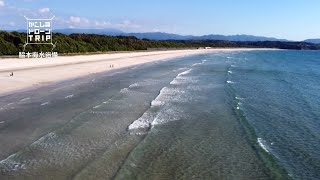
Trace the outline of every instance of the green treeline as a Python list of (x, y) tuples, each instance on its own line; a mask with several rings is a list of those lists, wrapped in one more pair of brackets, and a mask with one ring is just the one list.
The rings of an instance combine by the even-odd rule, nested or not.
[[(111, 36), (91, 34), (74, 34), (68, 35), (57, 33), (53, 35), (53, 42), (57, 43), (54, 51), (64, 54), (73, 53), (88, 53), (97, 52), (120, 51), (131, 51), (153, 49), (191, 48), (208, 47), (235, 47), (262, 48), (298, 49), (320, 49), (320, 45), (310, 44), (312, 43), (294, 42), (242, 42), (220, 41), (215, 41), (211, 40), (205, 41), (204, 40), (200, 41), (191, 40), (187, 41), (177, 41), (173, 40), (169, 41), (157, 41), (145, 39), (139, 39), (135, 37), (121, 36)], [(23, 45), (26, 40), (26, 33), (0, 31), (0, 55), (18, 55), (18, 53), (23, 51)], [(25, 51), (28, 52), (51, 52), (53, 46), (49, 45), (27, 45)]]
[[(134, 37), (116, 36), (110, 36), (90, 34), (73, 34), (69, 35), (59, 34), (53, 34), (53, 43), (57, 43), (54, 51), (61, 53), (78, 53), (97, 52), (120, 51), (125, 51), (146, 50), (149, 48), (188, 48), (193, 46), (178, 42), (160, 41), (153, 41), (145, 39), (141, 40)], [(18, 55), (18, 53), (23, 51), (23, 44), (25, 44), (26, 38), (26, 33), (8, 32), (0, 31), (0, 55)], [(25, 51), (28, 52), (51, 52), (52, 45), (27, 45)]]

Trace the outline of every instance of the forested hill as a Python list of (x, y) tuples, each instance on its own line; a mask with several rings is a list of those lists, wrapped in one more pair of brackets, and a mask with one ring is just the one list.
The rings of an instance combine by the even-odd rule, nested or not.
[[(54, 51), (61, 53), (77, 53), (96, 52), (119, 51), (124, 51), (145, 50), (148, 48), (187, 48), (191, 46), (183, 43), (175, 42), (165, 42), (144, 40), (140, 40), (134, 37), (115, 36), (111, 36), (88, 34), (73, 34), (69, 35), (59, 34), (53, 34), (53, 43), (57, 42), (56, 47)], [(10, 32), (6, 32), (2, 31), (0, 34), (0, 55), (16, 55), (23, 50), (23, 45), (26, 40), (26, 33)], [(51, 51), (52, 45), (26, 45), (26, 51), (33, 52), (47, 52)]]
[[(211, 47), (230, 47), (269, 48), (292, 49), (320, 49), (320, 45), (316, 45), (311, 43), (301, 42), (273, 42), (269, 41), (261, 42), (238, 42), (226, 41), (204, 40), (176, 41), (157, 41), (145, 39), (139, 39), (135, 37), (116, 36), (112, 36), (89, 34), (73, 34), (67, 35), (56, 33), (58, 34), (53, 34), (53, 42), (57, 42), (57, 45), (55, 51), (61, 53), (75, 53), (98, 52), (119, 51), (123, 51), (146, 50), (152, 48), (166, 49), (179, 48), (188, 48)], [(16, 55), (23, 50), (23, 45), (26, 39), (26, 33), (0, 31), (0, 55)], [(34, 52), (47, 52), (51, 51), (52, 45), (28, 45), (25, 51)]]

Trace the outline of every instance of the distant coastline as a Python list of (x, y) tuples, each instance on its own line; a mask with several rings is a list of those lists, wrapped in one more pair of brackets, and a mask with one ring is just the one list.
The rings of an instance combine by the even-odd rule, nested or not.
[[(210, 39), (208, 40), (158, 40), (142, 39), (132, 36), (112, 36), (92, 34), (72, 34), (68, 35), (57, 33), (53, 35), (53, 41), (58, 44), (54, 50), (63, 55), (74, 54), (101, 53), (124, 51), (126, 52), (131, 51), (145, 51), (149, 49), (194, 49), (206, 47), (217, 48), (270, 48), (283, 49), (306, 50), (320, 50), (320, 44), (316, 44), (305, 42), (275, 41), (239, 41), (217, 40)], [(16, 56), (19, 52), (23, 51), (23, 45), (25, 41), (26, 35), (25, 33), (17, 32), (10, 32), (0, 31), (0, 56)], [(27, 46), (25, 50), (27, 52), (49, 52), (53, 49), (51, 45), (46, 45), (38, 46)]]

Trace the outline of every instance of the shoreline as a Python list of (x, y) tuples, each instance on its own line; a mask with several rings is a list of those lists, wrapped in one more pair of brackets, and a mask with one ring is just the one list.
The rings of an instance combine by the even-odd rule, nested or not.
[[(204, 49), (190, 48), (186, 48), (178, 49), (180, 48), (174, 49), (175, 48), (171, 49), (160, 50), (162, 49), (156, 50), (143, 50), (123, 51), (115, 51), (99, 52), (101, 51), (96, 52), (76, 53), (65, 53), (59, 54), (59, 57), (68, 57), (83, 56), (102, 55), (124, 54), (135, 53), (145, 53), (160, 52), (177, 51), (196, 50), (239, 50), (282, 50), (286, 50), (288, 49), (269, 48), (249, 48), (229, 47), (223, 48), (225, 47), (214, 47), (210, 49)], [(0, 55), (0, 63), (2, 59), (3, 60), (7, 60), (18, 59), (18, 55)]]
[[(260, 49), (252, 48), (254, 49), (242, 48), (227, 48), (222, 49), (209, 49), (187, 50), (154, 51), (148, 52), (135, 52), (104, 54), (70, 56), (62, 56), (52, 59), (29, 59), (9, 58), (0, 60), (0, 81), (2, 82), (0, 85), (0, 96), (12, 94), (29, 90), (40, 87), (44, 85), (48, 85), (52, 83), (76, 78), (92, 74), (125, 68), (136, 65), (140, 65), (146, 63), (172, 59), (187, 56), (201, 54), (225, 52), (259, 50), (275, 50), (273, 49)], [(14, 76), (10, 77), (10, 72), (14, 72)]]
[[(127, 179), (126, 173), (128, 169), (134, 174), (138, 172), (135, 167), (143, 169), (150, 166), (152, 170), (145, 173), (146, 177), (164, 177), (154, 172), (170, 172), (166, 167), (174, 162), (179, 162), (173, 167), (180, 167), (185, 163), (199, 164), (200, 170), (190, 171), (190, 174), (209, 170), (215, 172), (225, 165), (245, 179), (253, 179), (257, 177), (286, 177), (287, 172), (282, 170), (264, 148), (259, 143), (259, 138), (266, 138), (262, 136), (257, 136), (246, 129), (252, 129), (241, 116), (242, 109), (236, 109), (240, 102), (231, 86), (226, 83), (231, 74), (226, 73), (232, 64), (228, 60), (238, 57), (238, 53), (243, 54), (251, 53), (259, 55), (259, 51), (246, 52), (241, 51), (227, 53), (214, 53), (166, 61), (151, 62), (112, 70), (68, 80), (60, 81), (24, 92), (13, 94), (3, 97), (3, 121), (0, 120), (0, 127), (3, 128), (2, 135), (9, 138), (1, 141), (3, 149), (1, 155), (3, 160), (0, 168), (4, 177), (26, 177), (30, 175), (35, 178), (58, 177), (62, 175), (66, 177), (85, 178), (94, 179), (95, 175), (113, 178)], [(226, 156), (220, 164), (213, 167), (211, 161), (202, 161), (208, 157), (206, 153), (210, 154), (210, 158), (214, 159)], [(150, 127), (141, 126), (137, 129), (130, 128), (135, 122), (143, 122)], [(184, 157), (179, 161), (174, 161), (177, 153), (184, 152)], [(58, 162), (64, 169), (56, 174), (55, 168)], [(185, 174), (185, 168), (176, 170), (177, 174)], [(230, 153), (236, 153), (236, 158), (228, 159)], [(232, 164), (241, 164), (244, 168), (238, 169)], [(278, 53), (274, 51), (266, 52), (260, 51), (261, 54)], [(154, 160), (154, 157), (164, 157), (160, 161)], [(212, 173), (212, 177), (218, 177), (217, 173)], [(214, 148), (217, 143), (222, 148)], [(189, 149), (197, 145), (193, 152)], [(132, 167), (132, 159), (137, 166)], [(163, 151), (161, 147), (172, 150)], [(201, 118), (201, 123), (194, 123)], [(232, 78), (242, 78), (237, 75)], [(207, 99), (203, 97), (216, 97)], [(13, 138), (16, 143), (11, 143)], [(221, 131), (227, 133), (221, 135)]]

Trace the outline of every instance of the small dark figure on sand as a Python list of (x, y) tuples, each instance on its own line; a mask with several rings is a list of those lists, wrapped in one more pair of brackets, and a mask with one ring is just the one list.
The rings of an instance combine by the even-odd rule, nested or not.
[(13, 72), (12, 73), (11, 71), (10, 76), (13, 76)]

